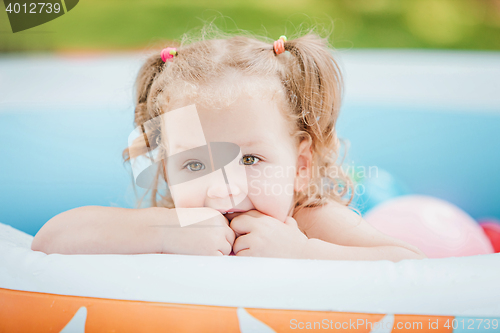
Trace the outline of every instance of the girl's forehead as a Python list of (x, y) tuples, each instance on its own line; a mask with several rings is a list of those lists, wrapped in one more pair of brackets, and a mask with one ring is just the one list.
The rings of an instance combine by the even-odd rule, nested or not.
[(201, 145), (200, 142), (229, 142), (234, 143), (243, 148), (268, 146), (279, 148), (290, 143), (291, 138), (287, 124), (276, 102), (272, 100), (255, 98), (243, 95), (231, 104), (216, 108), (202, 103), (190, 105), (188, 108), (184, 107), (173, 111), (173, 115), (180, 110), (187, 109), (191, 110), (192, 115), (184, 117), (180, 114), (176, 117), (169, 118), (176, 123), (171, 123), (166, 126), (165, 137), (173, 146), (187, 148), (185, 144), (197, 138), (196, 143), (190, 144), (194, 147)]
[(285, 119), (280, 111), (278, 103), (274, 100), (266, 98), (256, 98), (243, 95), (239, 98), (229, 105), (225, 105), (214, 108), (201, 104), (197, 106), (199, 116), (203, 126), (210, 132), (214, 132), (226, 130), (235, 134), (242, 132), (242, 134), (257, 134), (270, 131), (274, 133), (278, 133), (286, 127)]
[(278, 78), (273, 76), (269, 76), (261, 77), (253, 75), (248, 75), (236, 70), (227, 70), (225, 73), (208, 81), (193, 83), (195, 82), (177, 81), (173, 82), (164, 93), (170, 105), (169, 110), (185, 105), (192, 104), (203, 105), (215, 111), (219, 110), (223, 110), (230, 106), (242, 97), (248, 97), (271, 100), (277, 100), (284, 97), (283, 88)]
[[(255, 141), (254, 139), (270, 140), (278, 142), (285, 142), (290, 136), (294, 126), (285, 120), (286, 106), (283, 89), (279, 81), (261, 77), (251, 77), (232, 72), (223, 78), (216, 79), (202, 85), (195, 85), (185, 82), (175, 83), (175, 91), (169, 91), (168, 104), (165, 111), (169, 112), (190, 105), (195, 105), (200, 123), (207, 141), (219, 141), (232, 142), (237, 144)], [(174, 126), (170, 133), (164, 133), (171, 139), (176, 140), (190, 133), (185, 126)]]

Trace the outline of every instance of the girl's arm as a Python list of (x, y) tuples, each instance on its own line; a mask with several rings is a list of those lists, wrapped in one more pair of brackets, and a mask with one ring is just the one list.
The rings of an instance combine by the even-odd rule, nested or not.
[(151, 227), (151, 225), (161, 225), (172, 219), (170, 209), (156, 208), (131, 209), (114, 207), (86, 206), (69, 210), (59, 214), (52, 218), (38, 231), (33, 240), (31, 249), (49, 254), (53, 253), (66, 254), (125, 254), (162, 253), (162, 239), (165, 228), (159, 227)]
[(395, 262), (406, 259), (421, 259), (428, 258), (419, 250), (410, 250), (403, 246), (393, 245), (369, 247), (351, 246), (344, 246), (331, 243), (315, 238), (310, 238), (307, 243), (302, 254), (304, 259), (344, 260), (389, 260)]
[(299, 226), (305, 233), (309, 239), (304, 250), (304, 257), (312, 259), (361, 260), (386, 260), (397, 261), (405, 259), (421, 259), (426, 258), (425, 254), (416, 247), (405, 242), (382, 233), (370, 225), (360, 216), (346, 207), (336, 202), (331, 202), (324, 206), (312, 208), (305, 208), (294, 216)]
[[(235, 236), (229, 225), (228, 220), (216, 210), (209, 208), (188, 208), (172, 209), (157, 207), (134, 209), (94, 206), (87, 206), (73, 209), (62, 213), (49, 220), (37, 233), (32, 243), (32, 250), (44, 252), (48, 254), (54, 253), (65, 254), (137, 254), (154, 253), (208, 255), (230, 255)], [(178, 216), (182, 212), (183, 220), (187, 225), (181, 227)]]

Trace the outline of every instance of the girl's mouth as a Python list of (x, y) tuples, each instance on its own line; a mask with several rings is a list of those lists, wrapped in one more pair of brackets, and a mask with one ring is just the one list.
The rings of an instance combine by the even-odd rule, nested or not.
[(237, 213), (243, 213), (249, 211), (247, 210), (235, 209), (231, 209), (226, 211), (221, 211), (221, 212), (223, 215)]
[(230, 221), (234, 218), (246, 212), (248, 212), (248, 210), (239, 210), (233, 209), (235, 210), (229, 210), (225, 212), (222, 212), (222, 213), (226, 218), (229, 222)]

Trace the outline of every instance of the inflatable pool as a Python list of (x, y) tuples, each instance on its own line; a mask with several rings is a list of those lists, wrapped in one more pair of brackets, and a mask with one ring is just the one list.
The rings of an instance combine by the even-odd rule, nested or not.
[[(500, 254), (404, 261), (339, 261), (233, 257), (213, 257), (157, 254), (125, 255), (48, 255), (30, 249), (33, 236), (48, 219), (62, 211), (85, 205), (133, 207), (135, 198), (129, 169), (121, 163), (121, 154), (132, 127), (131, 87), (141, 59), (137, 54), (88, 58), (33, 56), (0, 57), (0, 70), (7, 80), (1, 80), (0, 123), (0, 154), (3, 158), (0, 181), (0, 332), (199, 332), (282, 332), (306, 330), (337, 330), (371, 332), (412, 331), (465, 331), (500, 332)], [(346, 104), (339, 122), (339, 132), (350, 141), (348, 164), (379, 166), (401, 180), (415, 193), (441, 198), (459, 207), (476, 219), (484, 217), (500, 218), (500, 176), (498, 172), (500, 144), (497, 134), (500, 123), (500, 55), (496, 53), (475, 54), (461, 53), (348, 51), (343, 59), (347, 80)]]
[(139, 332), (143, 331), (182, 332), (286, 332), (304, 329), (340, 329), (348, 331), (376, 332), (390, 332), (393, 327), (399, 330), (422, 331), (460, 331), (471, 327), (486, 332), (499, 331), (500, 309), (500, 289), (498, 285), (500, 254), (441, 259), (407, 260), (396, 263), (385, 261), (344, 261), (304, 260), (240, 257), (212, 257), (152, 254), (138, 255), (50, 255), (30, 250), (32, 237), (2, 223), (0, 227), (0, 283), (0, 330), (4, 332), (58, 332), (70, 326), (72, 332)]

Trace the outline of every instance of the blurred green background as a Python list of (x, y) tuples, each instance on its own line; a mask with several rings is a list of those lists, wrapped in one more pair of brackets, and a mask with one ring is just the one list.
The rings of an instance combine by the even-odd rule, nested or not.
[(276, 39), (283, 34), (293, 35), (296, 30), (318, 24), (333, 32), (330, 41), (335, 48), (419, 48), (485, 50), (500, 50), (500, 0), (255, 0), (251, 1), (201, 0), (186, 1), (156, 0), (135, 1), (131, 0), (81, 0), (75, 8), (61, 17), (45, 24), (16, 34), (12, 34), (3, 3), (0, 18), (0, 52), (39, 51), (95, 51), (134, 50), (165, 45), (160, 41), (177, 40), (187, 31), (201, 27), (202, 23), (216, 18), (214, 23), (225, 31), (241, 29)]

